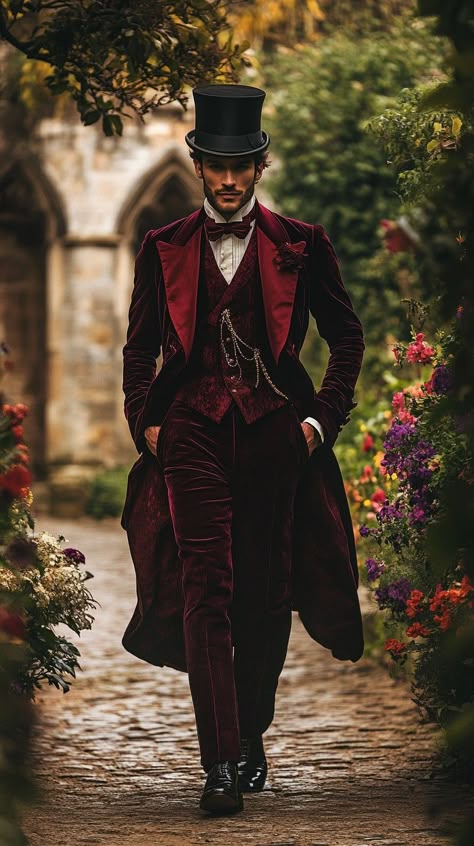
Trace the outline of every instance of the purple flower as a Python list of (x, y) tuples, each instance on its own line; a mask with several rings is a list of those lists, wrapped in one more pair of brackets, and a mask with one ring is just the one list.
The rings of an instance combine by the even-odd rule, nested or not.
[(411, 584), (407, 578), (402, 578), (387, 586), (381, 587), (375, 590), (375, 596), (380, 608), (390, 608), (395, 611), (402, 611), (406, 608), (406, 603), (411, 592)]
[(377, 515), (377, 519), (382, 523), (388, 522), (392, 520), (400, 519), (404, 516), (402, 510), (398, 506), (398, 504), (389, 504), (381, 507), (381, 508)]
[(368, 558), (366, 561), (367, 577), (370, 582), (376, 581), (384, 571), (384, 564), (372, 558)]
[(453, 373), (451, 369), (445, 365), (439, 365), (434, 370), (431, 379), (431, 388), (438, 394), (445, 394), (453, 387), (454, 381)]
[(420, 505), (415, 505), (410, 513), (409, 518), (409, 522), (413, 525), (419, 526), (424, 524), (427, 518), (427, 514), (424, 508)]
[(74, 563), (77, 565), (85, 563), (85, 558), (84, 554), (80, 551), (74, 548), (67, 548), (63, 550), (64, 555)]
[(364, 537), (368, 537), (370, 535), (371, 531), (366, 525), (361, 525), (359, 529), (360, 536)]
[(399, 449), (405, 442), (416, 430), (415, 424), (409, 423), (396, 423), (394, 422), (387, 433), (384, 442), (384, 449), (388, 451)]

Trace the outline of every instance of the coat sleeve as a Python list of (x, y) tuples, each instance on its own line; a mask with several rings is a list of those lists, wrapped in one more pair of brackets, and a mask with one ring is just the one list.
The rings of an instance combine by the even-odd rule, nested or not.
[(354, 311), (351, 301), (343, 283), (336, 254), (331, 242), (322, 226), (316, 225), (313, 230), (313, 245), (309, 305), (311, 313), (315, 318), (319, 334), (328, 343), (330, 355), (327, 368), (319, 391), (315, 393), (312, 409), (309, 413), (319, 421), (323, 427), (325, 435), (325, 444), (333, 446), (343, 425), (348, 422), (350, 411), (357, 405), (353, 401), (354, 390), (361, 367), (364, 348), (363, 332), (361, 323)]
[(123, 349), (123, 389), (125, 396), (124, 406), (125, 414), (134, 442), (139, 453), (145, 449), (146, 443), (143, 432), (143, 414), (146, 396), (156, 374), (156, 360), (160, 352), (161, 346), (160, 328), (158, 314), (157, 279), (159, 267), (158, 258), (153, 237), (153, 230), (146, 235), (136, 259), (135, 266), (134, 284), (129, 312), (129, 322), (126, 343)]

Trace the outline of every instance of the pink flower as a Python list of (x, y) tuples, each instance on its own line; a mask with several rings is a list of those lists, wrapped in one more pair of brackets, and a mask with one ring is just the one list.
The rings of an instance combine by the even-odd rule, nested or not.
[(413, 363), (426, 363), (431, 362), (435, 352), (434, 349), (425, 342), (423, 333), (419, 333), (415, 336), (415, 340), (408, 346), (407, 353), (407, 360)]
[(397, 392), (393, 395), (392, 402), (392, 406), (397, 416), (400, 411), (405, 409), (405, 397), (403, 391), (399, 391), (401, 392)]

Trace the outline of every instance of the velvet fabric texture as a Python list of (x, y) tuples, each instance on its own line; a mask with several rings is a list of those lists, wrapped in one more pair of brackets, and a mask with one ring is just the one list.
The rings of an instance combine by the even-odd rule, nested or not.
[(219, 761), (239, 761), (240, 733), (249, 738), (264, 732), (272, 722), (278, 678), (284, 663), (291, 624), (291, 572), (294, 498), (299, 474), (310, 454), (295, 409), (288, 404), (248, 425), (235, 404), (219, 423), (213, 421), (175, 399), (159, 433), (157, 458), (167, 485), (170, 513), (181, 565), (184, 602), (184, 638), (186, 658), (204, 769)]
[[(274, 214), (256, 202), (256, 238), (259, 275), (267, 339), (278, 386), (288, 395), (301, 420), (310, 415), (322, 422), (326, 442), (315, 450), (299, 476), (294, 506), (292, 601), (310, 635), (342, 660), (357, 660), (363, 652), (362, 626), (357, 591), (358, 574), (351, 518), (340, 472), (332, 447), (341, 428), (348, 421), (364, 348), (362, 329), (341, 279), (336, 255), (324, 229)], [(162, 424), (180, 387), (186, 383), (198, 321), (198, 296), (204, 211), (199, 211), (182, 220), (147, 234), (137, 259), (124, 360), (125, 413), (140, 456), (130, 472), (122, 518), (137, 576), (137, 605), (123, 637), (124, 648), (150, 663), (187, 670), (184, 636), (182, 570), (172, 525), (166, 485), (160, 465), (146, 447), (145, 426)], [(329, 347), (329, 361), (321, 387), (317, 392), (299, 357), (311, 313)], [(298, 260), (277, 263), (283, 251), (291, 257), (298, 252)], [(162, 367), (156, 372), (156, 359), (162, 351)]]
[[(247, 361), (239, 356), (240, 373), (234, 358), (234, 366), (229, 365), (221, 347), (221, 333), (219, 318), (224, 308), (230, 311), (233, 328), (247, 344), (260, 349), (265, 363), (271, 369), (271, 353), (267, 343), (257, 257), (257, 240), (254, 232), (238, 270), (229, 285), (217, 265), (208, 240), (204, 234), (201, 252), (201, 271), (199, 281), (197, 329), (189, 364), (186, 371), (186, 382), (177, 392), (176, 397), (216, 422), (220, 421), (233, 404), (237, 404), (247, 423), (251, 423), (288, 402), (272, 389), (261, 372), (257, 388), (255, 360)], [(228, 331), (225, 327), (222, 335), (228, 351), (233, 349)], [(245, 350), (245, 355), (250, 356), (249, 350)]]

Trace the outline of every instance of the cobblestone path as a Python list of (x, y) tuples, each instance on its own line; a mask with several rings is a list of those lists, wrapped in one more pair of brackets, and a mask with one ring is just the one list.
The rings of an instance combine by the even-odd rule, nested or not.
[(212, 818), (203, 816), (197, 807), (203, 782), (186, 675), (168, 669), (154, 668), (125, 653), (119, 641), (134, 606), (134, 581), (125, 534), (115, 520), (100, 524), (91, 521), (69, 522), (40, 518), (36, 527), (60, 534), (86, 554), (88, 568), (96, 575), (90, 586), (100, 604), (93, 629), (75, 640), (81, 649), (83, 670), (68, 695), (49, 688), (38, 695), (39, 716), (33, 761), (44, 792), (41, 803), (26, 811), (24, 825), (31, 846), (190, 846), (209, 843), (223, 846), (432, 846), (447, 843), (442, 833), (457, 816), (456, 806), (467, 804), (469, 788), (444, 782), (441, 774), (432, 776), (430, 764), (436, 740), (431, 728), (421, 725), (406, 690), (389, 678), (385, 671), (365, 659), (353, 666), (335, 661), (328, 652), (311, 641), (295, 616), (288, 660), (280, 683), (276, 719), (265, 737), (271, 775), (265, 792), (245, 799), (245, 812), (235, 817)]

